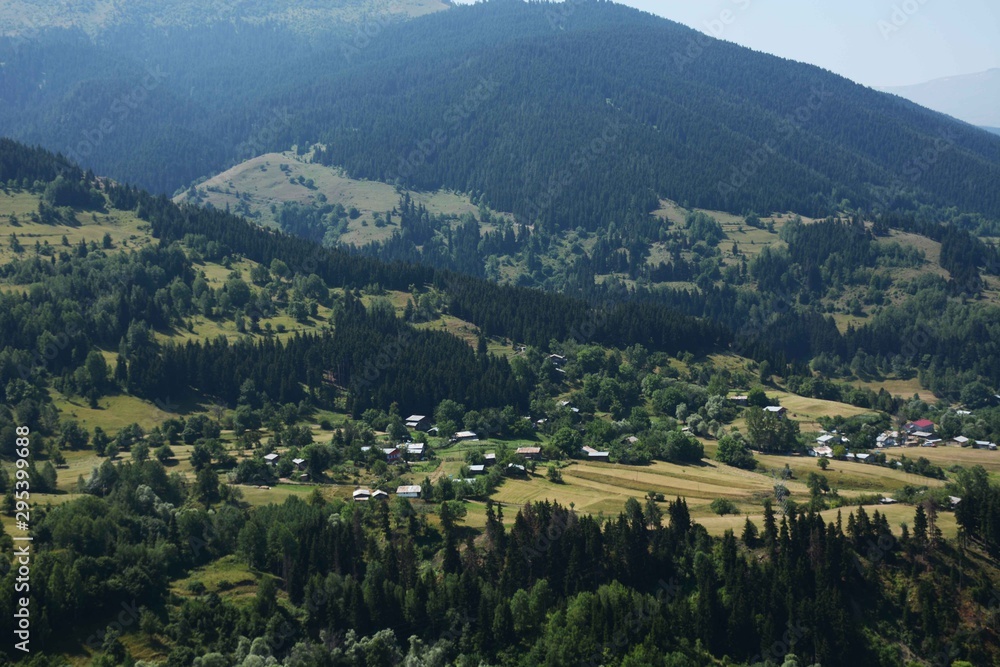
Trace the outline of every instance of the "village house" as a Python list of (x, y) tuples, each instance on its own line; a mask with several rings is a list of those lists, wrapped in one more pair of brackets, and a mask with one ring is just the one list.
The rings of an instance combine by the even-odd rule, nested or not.
[(780, 406), (766, 406), (763, 411), (774, 414), (780, 417), (785, 417), (787, 414), (787, 408)]
[(969, 445), (970, 439), (964, 436), (957, 436), (952, 439), (958, 445), (964, 447)]
[(427, 416), (421, 415), (411, 415), (406, 419), (405, 424), (406, 428), (424, 432), (428, 431), (431, 426), (431, 421)]
[(455, 433), (451, 441), (475, 440), (478, 439), (476, 432), (465, 430), (467, 431), (460, 431)]
[(302, 458), (293, 458), (292, 462), (296, 468), (296, 469), (301, 470), (305, 469), (306, 460)]
[(833, 454), (832, 448), (828, 446), (819, 446), (811, 448), (811, 455), (815, 457), (821, 457), (832, 458)]
[(361, 489), (359, 488), (354, 491), (352, 495), (354, 501), (359, 502), (364, 501), (368, 501), (371, 496), (371, 492), (367, 489)]
[(935, 430), (935, 425), (931, 420), (925, 419), (920, 419), (908, 423), (905, 427), (905, 431), (910, 434), (919, 437), (917, 433), (926, 433), (932, 436)]
[(566, 357), (561, 355), (555, 354), (549, 354), (548, 359), (558, 368), (564, 365), (567, 361)]
[(748, 405), (748, 401), (749, 399), (747, 395), (737, 395), (728, 398), (734, 404), (738, 406), (745, 407)]
[(376, 489), (371, 495), (372, 500), (387, 500), (389, 497), (389, 493), (380, 489)]
[(270, 453), (263, 457), (264, 461), (269, 465), (276, 465), (280, 457), (279, 453)]
[(525, 466), (513, 463), (509, 463), (507, 467), (506, 471), (508, 475), (526, 475), (526, 470)]
[(469, 465), (469, 473), (474, 476), (478, 475), (485, 474), (485, 465), (479, 464)]
[(516, 454), (520, 455), (527, 459), (532, 460), (540, 457), (541, 451), (541, 447), (521, 447), (516, 450)]
[(827, 433), (817, 437), (816, 441), (819, 446), (831, 446), (841, 444), (842, 440), (841, 435)]
[(398, 496), (406, 498), (417, 498), (420, 496), (422, 489), (420, 485), (402, 485), (397, 488), (396, 493)]
[(899, 439), (899, 435), (898, 431), (886, 431), (877, 436), (876, 441), (876, 447), (880, 448), (895, 447), (898, 445)]
[(406, 445), (406, 454), (408, 459), (417, 459), (419, 460), (424, 458), (426, 454), (426, 445), (422, 443), (410, 443)]
[(988, 441), (984, 441), (976, 440), (975, 443), (975, 448), (980, 449), (997, 450), (997, 445), (992, 442)]
[(388, 448), (382, 448), (382, 451), (386, 458), (386, 461), (391, 464), (401, 461), (402, 457), (400, 449), (396, 447), (392, 447)]
[(585, 445), (582, 449), (582, 453), (590, 460), (601, 461), (608, 461), (610, 454), (606, 451), (600, 451)]
[(496, 454), (493, 452), (489, 452), (484, 455), (485, 463), (486, 466), (493, 466), (496, 462)]

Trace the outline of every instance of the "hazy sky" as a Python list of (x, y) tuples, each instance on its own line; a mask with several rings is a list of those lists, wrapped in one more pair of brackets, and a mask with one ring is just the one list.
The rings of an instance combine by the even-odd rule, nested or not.
[(710, 34), (721, 29), (720, 38), (780, 56), (817, 65), (869, 86), (907, 85), (945, 76), (978, 72), (1000, 66), (1000, 0), (618, 0), (627, 4), (674, 20)]

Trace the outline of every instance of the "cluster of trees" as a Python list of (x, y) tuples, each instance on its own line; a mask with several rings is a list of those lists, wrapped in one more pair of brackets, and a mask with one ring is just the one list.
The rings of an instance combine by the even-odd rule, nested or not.
[[(429, 505), (401, 499), (361, 504), (298, 498), (251, 510), (206, 467), (200, 471), (198, 485), (187, 485), (153, 459), (104, 465), (94, 472), (87, 496), (38, 513), (31, 590), (34, 638), (49, 646), (59, 628), (76, 627), (87, 617), (91, 635), (60, 636), (60, 642), (81, 642), (96, 653), (94, 666), (134, 664), (118, 628), (101, 626), (130, 609), (124, 628), (170, 645), (166, 665), (379, 665), (412, 664), (575, 665), (597, 659), (606, 664), (688, 665), (728, 657), (731, 664), (839, 664), (850, 660), (888, 667), (901, 667), (904, 653), (930, 658), (948, 646), (951, 656), (984, 664), (996, 653), (995, 644), (965, 633), (970, 609), (981, 614), (994, 591), (984, 577), (960, 591), (939, 566), (955, 557), (936, 529), (933, 506), (918, 508), (911, 530), (894, 537), (885, 516), (860, 508), (831, 523), (787, 505), (780, 516), (767, 501), (760, 526), (747, 519), (742, 534), (713, 538), (691, 519), (685, 501), (630, 500), (619, 516), (600, 520), (550, 502), (526, 505), (509, 524), (501, 507), (488, 502), (482, 540), (460, 524), (462, 509), (447, 498), (455, 491), (428, 484), (428, 500), (438, 502), (438, 521), (429, 521)], [(191, 576), (190, 595), (169, 596), (169, 583), (225, 555), (260, 573), (250, 601), (235, 602), (226, 592), (234, 582), (206, 585)], [(965, 481), (968, 494), (993, 493), (982, 473)], [(11, 608), (15, 569), (3, 575), (2, 605)], [(982, 518), (963, 515), (960, 520), (978, 540)], [(915, 592), (901, 597), (884, 584), (889, 576)], [(10, 631), (12, 618), (0, 621)]]

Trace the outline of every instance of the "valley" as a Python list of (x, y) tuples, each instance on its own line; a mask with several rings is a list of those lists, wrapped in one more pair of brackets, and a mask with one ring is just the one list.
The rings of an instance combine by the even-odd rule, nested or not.
[[(0, 667), (293, 667), (968, 667), (1000, 664), (1000, 193), (1000, 136), (817, 67), (774, 56), (614, 2), (393, 0), (17, 1), (0, 8), (0, 634)], [(937, 82), (955, 113), (985, 108), (964, 80)]]

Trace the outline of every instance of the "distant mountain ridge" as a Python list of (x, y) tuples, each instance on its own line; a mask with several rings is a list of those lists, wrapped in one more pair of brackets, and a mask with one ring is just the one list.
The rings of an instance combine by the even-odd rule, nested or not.
[[(859, 86), (822, 70), (718, 41), (671, 21), (608, 2), (541, 3), (495, 0), (393, 24), (381, 24), (361, 39), (305, 39), (293, 29), (223, 23), (169, 32), (114, 30), (98, 42), (64, 33), (48, 33), (16, 48), (0, 45), (0, 132), (68, 154), (101, 173), (167, 194), (255, 155), (321, 142), (320, 162), (344, 167), (352, 177), (400, 183), (412, 189), (464, 191), (527, 222), (562, 228), (653, 225), (648, 215), (665, 198), (693, 207), (736, 212), (794, 211), (821, 217), (843, 208), (943, 206), (1000, 217), (1000, 140), (910, 103)], [(164, 72), (155, 87), (143, 90), (153, 64)]]
[(979, 73), (947, 77), (909, 86), (887, 87), (879, 90), (903, 97), (921, 105), (975, 125), (983, 126), (987, 129), (1000, 127), (1000, 68), (995, 68)]
[(0, 35), (16, 35), (29, 38), (40, 31), (53, 28), (81, 30), (92, 36), (123, 26), (137, 26), (161, 28), (191, 28), (220, 23), (261, 25), (268, 24), (285, 27), (308, 33), (326, 30), (337, 24), (352, 24), (376, 21), (381, 18), (418, 16), (449, 8), (448, 0), (338, 0), (334, 2), (319, 0), (290, 1), (286, 0), (85, 0), (70, 2), (55, 0), (10, 0), (0, 5)]

